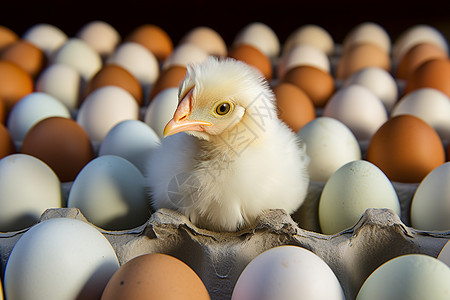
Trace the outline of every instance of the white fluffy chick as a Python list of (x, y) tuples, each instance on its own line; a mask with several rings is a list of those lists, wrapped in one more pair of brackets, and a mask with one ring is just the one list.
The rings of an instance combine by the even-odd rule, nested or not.
[(211, 57), (201, 64), (189, 66), (185, 77), (179, 88), (179, 104), (172, 119), (166, 126), (160, 148), (155, 151), (149, 163), (147, 178), (152, 204), (155, 209), (170, 208), (185, 214), (196, 226), (215, 231), (235, 231), (251, 225), (264, 210), (273, 209), (283, 209), (290, 214), (296, 211), (303, 202), (307, 192), (309, 181), (307, 170), (308, 159), (304, 147), (297, 137), (277, 116), (275, 98), (268, 84), (257, 70), (243, 62), (232, 59), (219, 59)]

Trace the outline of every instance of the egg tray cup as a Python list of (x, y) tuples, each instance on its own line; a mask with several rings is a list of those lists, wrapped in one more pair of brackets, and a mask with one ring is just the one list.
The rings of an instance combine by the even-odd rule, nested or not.
[[(360, 219), (353, 227), (333, 235), (323, 235), (317, 229), (318, 225), (317, 208), (324, 183), (314, 183), (310, 185), (308, 196), (303, 206), (291, 217), (283, 210), (271, 210), (263, 213), (250, 228), (236, 232), (215, 232), (199, 228), (192, 224), (186, 216), (170, 209), (161, 209), (155, 212), (145, 224), (129, 230), (113, 231), (97, 228), (106, 237), (113, 247), (121, 265), (137, 256), (149, 253), (165, 253), (178, 258), (186, 263), (199, 275), (209, 292), (212, 299), (230, 299), (236, 282), (243, 270), (251, 260), (264, 251), (280, 245), (293, 245), (305, 248), (313, 252), (324, 260), (334, 272), (342, 285), (346, 299), (354, 299), (366, 278), (379, 266), (390, 259), (401, 255), (419, 253), (437, 257), (442, 249), (450, 238), (450, 232), (433, 232), (416, 230), (406, 225), (395, 212), (388, 209), (367, 209)], [(8, 258), (15, 244), (28, 229), (14, 232), (0, 233), (0, 262), (3, 277)], [(56, 208), (46, 210), (42, 215), (39, 222), (60, 217), (77, 219), (89, 223), (77, 208)], [(402, 215), (408, 215), (410, 201), (417, 185), (394, 183), (402, 203)]]

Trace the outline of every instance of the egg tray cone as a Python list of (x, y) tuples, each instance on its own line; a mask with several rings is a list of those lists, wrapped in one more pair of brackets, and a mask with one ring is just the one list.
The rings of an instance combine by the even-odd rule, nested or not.
[[(251, 260), (264, 251), (280, 245), (296, 245), (312, 251), (324, 260), (332, 269), (341, 283), (347, 299), (354, 299), (365, 279), (380, 265), (390, 259), (400, 255), (415, 253), (421, 253), (436, 257), (450, 238), (450, 232), (433, 232), (419, 231), (405, 225), (393, 211), (386, 209), (368, 209), (353, 227), (334, 235), (325, 235), (300, 228), (297, 222), (283, 210), (270, 210), (261, 215), (252, 227), (242, 231), (230, 233), (222, 233), (205, 230), (195, 226), (184, 215), (168, 209), (161, 209), (154, 213), (146, 223), (134, 229), (121, 231), (108, 231), (98, 228), (109, 241), (117, 253), (120, 265), (137, 256), (149, 253), (164, 253), (175, 256), (189, 265), (201, 278), (213, 299), (230, 299), (236, 282), (242, 271)], [(15, 244), (27, 229), (20, 231), (0, 234), (0, 257), (2, 276), (3, 276), (8, 258)], [(77, 208), (58, 208), (45, 211), (39, 221), (63, 217), (76, 219), (88, 222)]]

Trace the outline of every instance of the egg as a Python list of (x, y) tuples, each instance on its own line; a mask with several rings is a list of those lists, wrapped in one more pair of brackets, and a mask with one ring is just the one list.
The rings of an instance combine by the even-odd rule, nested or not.
[(82, 168), (91, 160), (94, 158), (94, 151), (87, 134), (80, 125), (70, 118), (56, 117), (47, 117), (37, 123), (32, 127), (24, 138), (21, 150), (22, 153), (31, 155), (40, 159), (52, 168), (62, 182), (69, 182), (73, 181)]
[(44, 221), (34, 226), (22, 235), (14, 247), (10, 255), (6, 266), (4, 286), (6, 297), (10, 299), (56, 299), (61, 300), (68, 299), (99, 299), (105, 286), (112, 275), (119, 267), (119, 263), (113, 248), (106, 238), (94, 227), (83, 221), (66, 218), (57, 218)]
[(133, 96), (125, 90), (116, 86), (104, 86), (90, 93), (83, 102), (78, 112), (76, 120), (84, 129), (88, 133), (89, 137), (93, 143), (100, 143), (112, 127), (122, 121), (132, 119), (138, 119), (139, 115), (139, 107)]
[(416, 116), (420, 118), (426, 122), (436, 130), (442, 140), (446, 141), (450, 141), (450, 100), (448, 96), (438, 90), (430, 88), (420, 88), (409, 93), (402, 97), (392, 110), (391, 117), (403, 114), (408, 114)]
[(325, 299), (329, 300), (333, 299), (346, 299), (339, 281), (332, 269), (318, 256), (309, 250), (296, 246), (278, 246), (265, 251), (254, 258), (245, 268), (240, 275), (234, 288), (231, 299), (234, 300), (239, 300), (243, 299), (248, 300), (270, 300), (275, 299), (279, 300), (290, 299)]
[(6, 61), (0, 61), (0, 98), (5, 102), (5, 110), (7, 117), (11, 109), (19, 99), (26, 95), (30, 93), (34, 90), (34, 85), (32, 77), (25, 71), (14, 63)]
[(350, 85), (339, 90), (329, 99), (323, 111), (323, 116), (337, 119), (344, 123), (354, 134), (358, 140), (363, 141), (369, 140), (382, 124), (385, 123), (388, 118), (386, 110), (381, 100), (377, 97), (368, 89), (359, 85)]
[(234, 47), (243, 44), (251, 45), (261, 51), (265, 55), (272, 59), (276, 58), (279, 54), (280, 50), (280, 43), (276, 33), (275, 33), (271, 27), (264, 23), (260, 22), (252, 22), (247, 25), (242, 29), (238, 33), (234, 39), (232, 46)]
[(27, 29), (22, 36), (22, 39), (27, 41), (33, 44), (42, 50), (49, 59), (68, 39), (67, 34), (57, 27), (53, 25), (45, 23), (39, 23)]
[(395, 78), (387, 71), (381, 68), (375, 67), (368, 67), (360, 70), (353, 74), (343, 82), (343, 87), (356, 84), (360, 85), (368, 89), (376, 96), (382, 101), (388, 112), (390, 112), (397, 101), (399, 96), (399, 89), (396, 82)]
[(405, 94), (420, 88), (434, 88), (441, 91), (450, 97), (450, 59), (446, 58), (440, 59), (433, 59), (426, 62), (420, 65), (408, 78), (406, 82)]
[(227, 55), (227, 47), (225, 42), (222, 37), (218, 32), (211, 28), (206, 26), (199, 26), (191, 29), (181, 38), (180, 43), (181, 44), (189, 43), (197, 46), (204, 50), (209, 55), (218, 56), (218, 57)]
[(330, 62), (326, 53), (319, 49), (313, 46), (306, 44), (299, 44), (294, 46), (286, 53), (282, 57), (279, 63), (278, 68), (278, 78), (283, 78), (286, 72), (295, 67), (300, 66), (310, 66), (318, 68), (326, 72), (330, 72)]
[(298, 132), (305, 124), (313, 120), (316, 116), (314, 106), (311, 100), (303, 91), (293, 84), (287, 83), (281, 83), (274, 87), (273, 91), (275, 95), (279, 118), (285, 122), (294, 132)]
[(36, 81), (36, 91), (39, 92), (45, 93), (54, 97), (64, 104), (71, 112), (75, 112), (79, 105), (80, 94), (84, 91), (85, 85), (79, 72), (74, 68), (65, 64), (52, 64), (47, 67), (41, 72)]
[(126, 36), (125, 42), (134, 42), (140, 44), (146, 48), (156, 57), (158, 61), (162, 62), (168, 57), (173, 50), (173, 43), (170, 37), (166, 31), (160, 27), (156, 25), (152, 24), (145, 24), (136, 28)]
[(450, 267), (450, 242), (448, 241), (447, 241), (444, 246), (439, 253), (437, 257), (437, 259), (443, 262), (448, 266)]
[(14, 63), (30, 74), (33, 78), (37, 76), (46, 64), (46, 59), (45, 55), (41, 49), (31, 43), (24, 40), (19, 40), (15, 42), (2, 49), (2, 51), (0, 55), (0, 59), (10, 61)]
[(99, 20), (95, 20), (88, 23), (83, 26), (79, 30), (76, 34), (76, 37), (81, 39), (84, 41), (96, 51), (100, 54), (101, 57), (106, 57), (112, 53), (115, 49), (117, 45), (121, 42), (121, 37), (118, 31), (112, 26), (108, 23)]
[(14, 31), (7, 27), (0, 25), (0, 50), (4, 48), (6, 46), (13, 43), (19, 39), (19, 36)]
[(117, 86), (122, 88), (130, 93), (134, 98), (140, 107), (143, 103), (143, 93), (142, 88), (138, 80), (128, 71), (124, 68), (118, 65), (114, 64), (109, 64), (101, 68), (93, 77), (89, 82), (88, 86), (86, 90), (86, 94), (90, 94), (90, 93), (98, 88), (106, 86)]
[(69, 193), (67, 206), (71, 208), (77, 208), (81, 211), (88, 221), (99, 227), (109, 230), (121, 230), (130, 229), (144, 224), (150, 218), (150, 206), (146, 195), (144, 183), (144, 176), (132, 163), (123, 158), (113, 155), (104, 155), (96, 158), (88, 163), (80, 172), (75, 179)]
[(186, 43), (187, 44), (182, 44), (176, 47), (169, 57), (164, 61), (162, 68), (163, 70), (167, 69), (172, 66), (178, 66), (187, 67), (188, 64), (192, 64), (199, 63), (203, 62), (209, 55), (202, 49), (194, 44), (190, 44)]
[(411, 205), (411, 221), (412, 227), (422, 230), (437, 231), (446, 231), (450, 230), (450, 224), (448, 216), (450, 212), (449, 208), (450, 198), (450, 188), (448, 184), (450, 180), (450, 162), (447, 162), (434, 169), (421, 181), (414, 194)]
[(376, 132), (370, 141), (367, 153), (367, 160), (378, 166), (387, 176), (391, 181), (395, 181), (407, 183), (419, 183), (426, 175), (445, 161), (445, 157), (444, 148), (436, 131), (424, 121), (417, 117), (410, 115), (399, 115), (388, 119)]
[(334, 172), (326, 182), (319, 200), (319, 208), (318, 212), (320, 227), (323, 233), (328, 235), (335, 234), (351, 227), (357, 222), (367, 209), (372, 208), (388, 208), (392, 210), (400, 216), (401, 212), (400, 203), (396, 192), (392, 184), (383, 172), (373, 164), (364, 160), (355, 160), (344, 165)]
[(149, 125), (158, 135), (162, 139), (165, 126), (172, 118), (175, 111), (178, 105), (178, 87), (173, 87), (171, 88), (167, 88), (158, 93), (147, 108), (145, 114), (144, 119), (145, 123)]
[(320, 26), (315, 24), (307, 24), (298, 28), (289, 34), (284, 45), (283, 49), (283, 53), (287, 53), (292, 47), (298, 44), (307, 44), (315, 47), (321, 50), (329, 56), (331, 56), (334, 52), (335, 47), (333, 38), (327, 30)]
[(272, 64), (268, 56), (267, 56), (262, 52), (253, 46), (245, 44), (241, 44), (229, 49), (228, 56), (237, 60), (241, 60), (259, 70), (263, 76), (267, 79), (271, 79), (273, 74)]
[(39, 92), (33, 92), (23, 97), (13, 108), (10, 113), (7, 123), (8, 130), (9, 130), (14, 141), (20, 149), (21, 144), (29, 130), (37, 123), (42, 120), (49, 117), (56, 116), (70, 118), (71, 116), (69, 109), (62, 103), (54, 97), (45, 93)]
[(0, 124), (0, 159), (16, 152), (16, 149), (10, 134), (6, 127), (1, 123)]
[(148, 162), (151, 154), (160, 144), (160, 138), (150, 126), (139, 120), (126, 120), (115, 125), (108, 133), (101, 143), (99, 150), (99, 155), (116, 155), (126, 159), (132, 163), (144, 174), (145, 174), (148, 167)]
[(119, 268), (110, 279), (101, 297), (102, 300), (130, 299), (143, 300), (161, 299), (170, 300), (180, 299), (191, 300), (209, 300), (210, 297), (206, 288), (197, 274), (186, 264), (182, 261), (170, 255), (158, 253), (151, 253), (137, 256), (128, 261)]
[(294, 84), (304, 91), (310, 98), (316, 108), (320, 108), (324, 107), (326, 103), (333, 94), (335, 90), (334, 80), (330, 73), (329, 73), (317, 68), (309, 66), (301, 66), (290, 69), (280, 81)]
[(318, 117), (303, 126), (297, 133), (298, 137), (306, 144), (306, 151), (310, 159), (308, 166), (308, 172), (311, 180), (316, 181), (323, 182), (327, 181), (332, 174), (343, 165), (351, 161), (361, 159), (361, 151), (357, 139), (348, 127), (341, 122), (335, 119), (326, 117)]
[(181, 82), (184, 78), (186, 74), (187, 68), (184, 66), (178, 66), (174, 65), (174, 66), (169, 67), (161, 72), (161, 73), (151, 90), (149, 99), (151, 103), (157, 94), (168, 88), (178, 87)]
[(450, 268), (442, 262), (435, 258), (424, 254), (407, 254), (392, 259), (386, 262), (376, 269), (366, 280), (362, 286), (356, 298), (358, 300), (383, 299), (407, 299), (411, 300), (426, 299), (448, 299), (449, 292)]
[(62, 200), (60, 182), (58, 178), (48, 165), (33, 156), (18, 153), (6, 156), (0, 160), (0, 232), (17, 231), (28, 227), (36, 223), (44, 211), (49, 208), (58, 208), (62, 207)]
[(356, 45), (361, 44), (371, 44), (375, 45), (385, 53), (389, 56), (391, 49), (391, 40), (389, 35), (385, 29), (380, 25), (376, 23), (372, 22), (363, 22), (352, 29), (346, 36), (342, 44), (343, 48), (343, 52), (347, 52)]

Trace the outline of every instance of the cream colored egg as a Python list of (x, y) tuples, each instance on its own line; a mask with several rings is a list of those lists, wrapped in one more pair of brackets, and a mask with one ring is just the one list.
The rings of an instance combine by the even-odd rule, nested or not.
[(288, 71), (296, 67), (301, 66), (309, 66), (317, 68), (325, 72), (330, 73), (330, 62), (328, 57), (325, 52), (313, 46), (306, 44), (299, 44), (292, 47), (290, 51), (288, 52), (281, 58), (278, 69), (278, 78), (282, 78)]
[(97, 20), (98, 21), (93, 21), (86, 24), (77, 32), (76, 36), (84, 41), (96, 51), (103, 57), (110, 55), (114, 51), (116, 47), (121, 41), (121, 37), (118, 31), (113, 27), (109, 24), (103, 21)]
[(335, 119), (326, 117), (318, 117), (303, 126), (297, 134), (306, 145), (306, 150), (310, 160), (308, 167), (308, 172), (312, 181), (326, 182), (331, 175), (339, 168), (348, 162), (361, 159), (361, 151), (357, 139), (348, 127), (341, 122)]
[(290, 34), (287, 39), (283, 49), (283, 53), (287, 53), (292, 47), (298, 44), (307, 44), (315, 47), (321, 50), (330, 56), (334, 53), (334, 41), (332, 37), (329, 32), (322, 27), (314, 24), (308, 24), (303, 26), (302, 26)]
[(189, 43), (193, 44), (199, 47), (205, 51), (208, 55), (221, 56), (227, 56), (227, 47), (225, 42), (222, 37), (218, 32), (211, 28), (206, 26), (200, 26), (192, 29), (181, 39), (180, 44)]
[(275, 32), (266, 24), (259, 22), (253, 22), (244, 27), (236, 36), (233, 42), (233, 46), (237, 46), (243, 44), (250, 45), (258, 49), (267, 56), (272, 59), (278, 56), (280, 52), (280, 43), (278, 38)]
[(351, 227), (357, 222), (367, 209), (372, 208), (387, 208), (393, 210), (397, 215), (401, 215), (401, 210), (399, 200), (396, 192), (392, 184), (383, 172), (373, 164), (364, 160), (357, 160), (348, 163), (339, 168), (328, 180), (323, 189), (319, 202), (319, 222), (322, 233), (330, 235), (335, 234)]
[(443, 262), (448, 266), (450, 267), (450, 242), (448, 241), (447, 241), (444, 246), (441, 250), (437, 258), (439, 260)]
[(385, 29), (377, 23), (369, 22), (365, 22), (360, 24), (354, 28), (348, 33), (343, 42), (343, 50), (344, 52), (356, 45), (361, 44), (365, 44), (367, 43), (376, 45), (386, 53), (390, 55), (391, 49), (391, 40), (389, 35)]
[(157, 94), (148, 107), (145, 113), (144, 121), (157, 133), (160, 138), (162, 138), (165, 126), (171, 120), (176, 109), (178, 105), (178, 88), (174, 87), (165, 89)]
[(187, 44), (182, 44), (175, 48), (168, 58), (164, 61), (162, 69), (165, 70), (172, 66), (181, 66), (185, 67), (189, 64), (201, 63), (208, 57), (208, 53), (199, 47), (193, 44), (185, 43)]
[(62, 30), (57, 27), (53, 25), (44, 23), (40, 23), (33, 26), (26, 30), (21, 38), (31, 43), (42, 50), (46, 55), (47, 57), (51, 57), (53, 53), (57, 50), (67, 41), (68, 37)]

